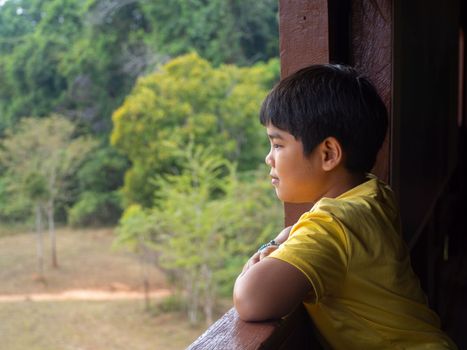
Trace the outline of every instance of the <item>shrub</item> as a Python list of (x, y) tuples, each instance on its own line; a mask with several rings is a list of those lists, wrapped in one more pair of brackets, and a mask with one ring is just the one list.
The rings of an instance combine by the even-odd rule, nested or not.
[(120, 200), (117, 192), (114, 192), (107, 193), (85, 192), (80, 196), (79, 201), (68, 211), (68, 223), (73, 226), (93, 226), (112, 225), (117, 223), (122, 211), (120, 204)]

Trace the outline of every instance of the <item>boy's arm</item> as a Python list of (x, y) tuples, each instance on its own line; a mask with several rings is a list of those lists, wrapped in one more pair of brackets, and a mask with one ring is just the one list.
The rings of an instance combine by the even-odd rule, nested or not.
[(266, 258), (251, 266), (237, 278), (234, 289), (234, 305), (241, 319), (245, 321), (261, 321), (271, 319), (276, 319), (284, 316), (293, 311), (296, 306), (309, 294), (312, 289), (311, 284), (304, 274), (295, 267), (281, 260), (273, 258)]
[[(241, 319), (245, 321), (260, 321), (270, 319), (276, 319), (284, 316), (293, 311), (294, 309), (312, 289), (310, 283), (303, 273), (293, 266), (283, 261), (276, 259), (266, 257), (278, 247), (276, 246), (271, 246), (259, 252), (255, 253), (246, 264), (242, 272), (236, 281), (234, 289), (234, 303), (237, 311)], [(274, 240), (277, 244), (281, 244), (285, 242), (289, 236), (292, 225), (281, 231)]]
[[(241, 319), (245, 321), (261, 321), (280, 318), (292, 312), (296, 307), (312, 289), (310, 283), (304, 274), (295, 267), (281, 260), (266, 257), (275, 250), (279, 246), (270, 246), (260, 252), (256, 252), (245, 265), (242, 272), (235, 282), (234, 293), (234, 304)], [(282, 230), (274, 240), (278, 245), (284, 243), (289, 236), (292, 225)]]

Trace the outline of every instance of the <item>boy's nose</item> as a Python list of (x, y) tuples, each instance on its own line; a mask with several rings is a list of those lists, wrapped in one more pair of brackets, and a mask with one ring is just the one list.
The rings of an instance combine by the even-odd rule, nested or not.
[(271, 150), (266, 156), (265, 158), (265, 162), (268, 166), (273, 167), (273, 159), (271, 154)]

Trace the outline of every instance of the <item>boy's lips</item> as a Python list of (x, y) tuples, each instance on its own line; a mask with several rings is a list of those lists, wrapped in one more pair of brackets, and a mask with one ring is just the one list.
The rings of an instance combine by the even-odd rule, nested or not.
[(270, 173), (271, 181), (272, 185), (277, 185), (279, 182), (279, 178), (271, 174)]

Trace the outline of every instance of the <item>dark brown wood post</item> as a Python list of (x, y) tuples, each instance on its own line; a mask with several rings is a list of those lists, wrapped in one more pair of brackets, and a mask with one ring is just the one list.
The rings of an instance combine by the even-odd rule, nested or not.
[(281, 70), (281, 78), (285, 78), (292, 73), (302, 68), (311, 64), (325, 63), (329, 62), (328, 17), (328, 13), (327, 0), (279, 0), (279, 7), (280, 50)]
[(353, 0), (351, 14), (351, 51), (349, 63), (365, 74), (372, 82), (385, 103), (388, 110), (390, 120), (387, 136), (382, 148), (378, 155), (377, 161), (372, 171), (373, 173), (386, 182), (392, 185), (391, 170), (394, 165), (391, 162), (392, 148), (394, 147), (393, 136), (392, 89), (393, 50), (392, 39), (393, 25), (392, 14), (393, 0), (376, 0), (372, 1), (362, 0)]
[(458, 109), (459, 59), (459, 26), (460, 0), (452, 0), (441, 6), (439, 2), (434, 0), (414, 0), (410, 1), (394, 0), (394, 89), (395, 122), (393, 128), (397, 147), (394, 151), (394, 164), (392, 174), (393, 181), (400, 194), (401, 211), (405, 236), (412, 248), (415, 244), (433, 213), (436, 203), (444, 189), (458, 161)]
[[(282, 79), (304, 67), (313, 64), (329, 63), (329, 35), (328, 4), (328, 0), (279, 0), (279, 13), (281, 74)], [(302, 203), (300, 204), (284, 203), (285, 217), (285, 226), (289, 226), (295, 223), (302, 214), (311, 208), (312, 203)]]

